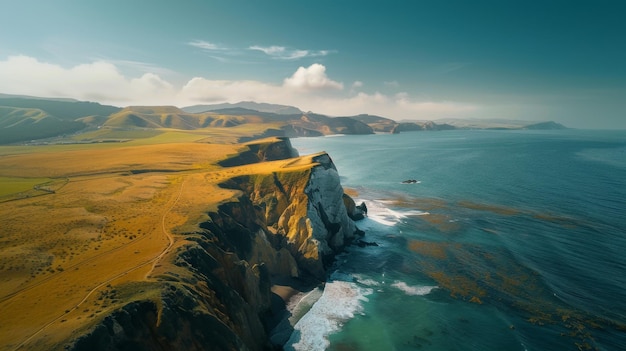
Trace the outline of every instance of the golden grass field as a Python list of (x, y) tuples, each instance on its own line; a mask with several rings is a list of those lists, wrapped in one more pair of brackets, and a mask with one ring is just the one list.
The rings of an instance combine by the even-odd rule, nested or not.
[(217, 138), (204, 134), (171, 131), (141, 139), (120, 143), (0, 147), (0, 350), (42, 349), (77, 335), (112, 311), (134, 298), (156, 296), (157, 290), (151, 290), (151, 275), (164, 271), (168, 266), (168, 255), (181, 242), (180, 228), (200, 223), (220, 203), (233, 198), (236, 192), (218, 187), (218, 183), (236, 175), (270, 173), (278, 167), (311, 167), (311, 158), (270, 162), (223, 169), (216, 163), (246, 147), (232, 142), (242, 131), (235, 131), (231, 134), (224, 133)]

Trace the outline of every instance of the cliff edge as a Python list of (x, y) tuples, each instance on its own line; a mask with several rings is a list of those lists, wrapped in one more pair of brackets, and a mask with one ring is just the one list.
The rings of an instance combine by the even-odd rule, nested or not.
[[(346, 200), (337, 171), (329, 155), (323, 153), (296, 158), (288, 138), (274, 139), (244, 145), (240, 153), (221, 163), (230, 167), (220, 174), (234, 174), (219, 181), (220, 187), (234, 192), (232, 198), (217, 205), (207, 201), (202, 221), (193, 223), (188, 221), (176, 229), (172, 248), (150, 274), (148, 281), (128, 283), (110, 294), (129, 302), (86, 330), (77, 330), (74, 340), (58, 348), (78, 350), (265, 350), (273, 348), (268, 339), (268, 333), (276, 319), (271, 308), (272, 280), (282, 278), (313, 277), (324, 281), (327, 268), (335, 255), (357, 235), (361, 233), (350, 218), (344, 204)], [(206, 173), (202, 179), (210, 179)]]

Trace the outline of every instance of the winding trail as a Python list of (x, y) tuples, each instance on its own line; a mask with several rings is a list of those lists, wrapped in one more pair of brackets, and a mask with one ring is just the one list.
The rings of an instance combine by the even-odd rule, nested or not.
[[(152, 266), (146, 277), (148, 277), (160, 260), (170, 251), (174, 244), (174, 238), (170, 231), (166, 228), (166, 217), (176, 205), (180, 198), (182, 193), (186, 178), (183, 178), (178, 192), (175, 198), (169, 201), (172, 203), (166, 208), (161, 217), (161, 226), (162, 232), (168, 239), (168, 246), (162, 250), (160, 254), (149, 260), (134, 266), (102, 282), (87, 292), (87, 294), (74, 306), (52, 320), (48, 322), (16, 346), (13, 350), (18, 350), (22, 348), (51, 325), (60, 320), (70, 313), (76, 310), (84, 303), (88, 300), (90, 296), (104, 286), (130, 273), (151, 263)], [(18, 296), (20, 292), (31, 289), (43, 282), (25, 288), (15, 293), (5, 296), (2, 301), (10, 299), (12, 297)], [(134, 242), (130, 242), (113, 250), (108, 251), (106, 254), (112, 253)], [(101, 255), (88, 260), (89, 261), (101, 256)]]

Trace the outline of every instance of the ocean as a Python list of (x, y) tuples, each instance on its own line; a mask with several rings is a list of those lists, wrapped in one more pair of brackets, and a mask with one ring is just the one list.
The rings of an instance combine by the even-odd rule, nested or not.
[(626, 350), (626, 131), (557, 130), (550, 131), (457, 130), (449, 131), (292, 139), (292, 144), (303, 155), (324, 150), (330, 154), (339, 172), (343, 186), (356, 192), (355, 201), (367, 203), (369, 216), (356, 225), (367, 233), (363, 239), (379, 246), (350, 246), (344, 254), (339, 255), (325, 288), (305, 296), (296, 307), (298, 321), (286, 349), (309, 350)]

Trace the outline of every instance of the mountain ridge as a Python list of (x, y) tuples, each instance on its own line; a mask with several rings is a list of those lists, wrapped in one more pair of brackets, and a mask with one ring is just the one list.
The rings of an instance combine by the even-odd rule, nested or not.
[(267, 103), (260, 103), (252, 101), (242, 101), (237, 103), (204, 104), (184, 107), (181, 109), (187, 112), (196, 113), (242, 107), (241, 108), (258, 111), (259, 112), (267, 112), (279, 114), (299, 114), (304, 112), (298, 108), (293, 106)]
[(564, 129), (564, 126), (555, 122), (476, 119), (471, 120), (451, 119), (444, 119), (433, 121), (397, 121), (387, 117), (365, 114), (349, 116), (331, 116), (310, 112), (305, 112), (293, 106), (245, 101), (240, 102), (208, 105), (197, 105), (180, 108), (175, 106), (129, 106), (124, 108), (96, 103), (69, 99), (52, 99), (0, 94), (0, 144), (9, 144), (49, 138), (65, 138), (69, 136), (74, 139), (99, 141), (103, 139), (110, 140), (116, 139), (117, 131), (142, 130), (152, 130), (158, 134), (165, 130), (206, 131), (212, 128), (230, 128), (249, 124), (266, 125), (266, 132), (258, 135), (263, 136), (273, 135), (292, 137), (349, 134), (396, 133), (410, 131), (436, 131), (456, 129)]

